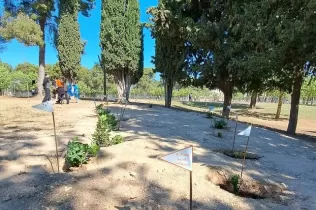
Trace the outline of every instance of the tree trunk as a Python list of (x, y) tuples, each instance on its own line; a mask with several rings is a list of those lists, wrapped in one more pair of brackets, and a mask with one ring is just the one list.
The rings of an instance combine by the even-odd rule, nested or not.
[(279, 119), (280, 117), (282, 105), (283, 104), (284, 92), (282, 91), (280, 91), (280, 93), (279, 97), (277, 110), (276, 114), (275, 119)]
[(302, 71), (298, 69), (297, 71), (296, 69), (296, 75), (294, 79), (293, 90), (292, 94), (291, 95), (291, 105), (289, 122), (287, 130), (287, 132), (291, 134), (295, 134), (296, 132), (297, 125), (298, 119), (299, 107), (300, 99), (301, 89), (303, 81), (303, 76), (301, 72)]
[(173, 82), (170, 80), (166, 79), (165, 84), (165, 107), (170, 108), (171, 106), (172, 97), (173, 87)]
[(127, 101), (129, 100), (130, 82), (131, 78), (129, 74), (128, 69), (123, 69), (119, 71), (118, 71), (116, 75), (115, 76), (116, 83), (118, 94), (118, 103), (123, 103), (126, 99)]
[(104, 77), (104, 85), (103, 83), (104, 87), (104, 95), (103, 100), (105, 101), (109, 100), (107, 98), (107, 92), (106, 81), (107, 83), (106, 79), (107, 79), (106, 75), (106, 71), (107, 70), (103, 69)]
[(233, 87), (231, 83), (232, 82), (227, 82), (224, 87), (221, 88), (222, 92), (223, 90), (224, 98), (224, 102), (223, 106), (222, 117), (230, 118), (229, 117), (230, 111), (231, 110), (227, 107), (231, 105), (233, 91)]
[(253, 91), (251, 96), (250, 107), (252, 109), (256, 107), (257, 98), (258, 94), (256, 91)]
[(43, 82), (45, 74), (45, 47), (46, 49), (45, 40), (45, 31), (46, 17), (42, 17), (39, 21), (40, 27), (43, 34), (42, 41), (43, 39), (43, 45), (41, 46), (39, 46), (39, 67), (37, 83), (37, 92), (39, 97), (42, 97), (43, 95)]

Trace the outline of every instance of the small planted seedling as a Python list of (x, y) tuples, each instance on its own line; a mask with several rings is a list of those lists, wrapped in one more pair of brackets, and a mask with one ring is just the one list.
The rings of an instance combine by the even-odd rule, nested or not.
[(207, 118), (212, 119), (213, 119), (213, 113), (211, 112), (207, 112), (206, 115)]
[(239, 192), (239, 185), (238, 187), (239, 183), (239, 177), (240, 179), (239, 175), (236, 174), (234, 175), (230, 178), (230, 181), (233, 186), (234, 193), (236, 196)]
[(117, 135), (115, 136), (114, 136), (112, 140), (112, 144), (114, 145), (118, 144), (123, 143), (124, 139), (121, 135)]
[(217, 135), (219, 138), (223, 138), (223, 134), (220, 132), (219, 131)]

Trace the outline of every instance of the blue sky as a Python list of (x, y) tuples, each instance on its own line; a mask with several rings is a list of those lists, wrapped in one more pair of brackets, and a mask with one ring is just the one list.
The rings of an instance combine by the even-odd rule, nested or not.
[[(80, 15), (79, 20), (80, 26), (81, 36), (83, 40), (88, 41), (85, 49), (85, 53), (82, 57), (82, 65), (90, 69), (98, 60), (97, 56), (100, 54), (99, 39), (99, 35), (101, 16), (101, 0), (96, 0), (96, 5), (95, 9), (91, 11), (91, 17), (87, 18)], [(18, 42), (14, 40), (6, 45), (6, 50), (0, 54), (0, 61), (8, 63), (14, 67), (19, 63), (28, 62), (33, 64), (38, 65), (38, 47), (26, 47)], [(154, 41), (151, 37), (150, 32), (145, 28), (144, 35), (145, 33), (144, 46), (144, 67), (153, 67), (153, 64), (151, 62), (151, 58), (154, 54)], [(157, 5), (158, 0), (139, 0), (140, 4), (141, 16), (141, 22), (145, 22), (148, 21), (148, 16), (146, 13), (147, 8)], [(57, 62), (57, 50), (51, 45), (51, 41), (48, 37), (47, 42), (46, 51), (46, 64), (53, 64)]]

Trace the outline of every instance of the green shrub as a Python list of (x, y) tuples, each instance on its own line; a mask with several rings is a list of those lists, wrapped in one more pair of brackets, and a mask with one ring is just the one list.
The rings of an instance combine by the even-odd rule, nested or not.
[(97, 124), (97, 127), (93, 135), (92, 136), (92, 142), (97, 145), (100, 146), (108, 146), (110, 143), (109, 132), (106, 125), (106, 115), (99, 116)]
[(236, 174), (232, 176), (230, 180), (231, 184), (233, 185), (234, 193), (237, 195), (239, 191), (239, 186), (238, 188), (239, 180), (239, 175), (236, 175)]
[(213, 117), (213, 113), (211, 112), (207, 112), (206, 115), (207, 118), (212, 119)]
[(123, 143), (124, 139), (121, 135), (117, 135), (113, 137), (112, 140), (113, 145), (114, 145), (118, 144)]
[(98, 153), (100, 149), (100, 145), (99, 147), (96, 143), (92, 143), (89, 147), (88, 150), (88, 154), (89, 154), (94, 157), (97, 156), (97, 152)]
[(223, 138), (223, 136), (221, 132), (218, 132), (217, 136), (220, 138)]
[(67, 149), (66, 157), (66, 161), (68, 162), (71, 167), (77, 167), (82, 164), (87, 163), (87, 155), (89, 147), (88, 144), (84, 144), (79, 142), (78, 139), (78, 137), (75, 137), (74, 140), (68, 142)]
[(107, 114), (106, 116), (107, 116), (106, 122), (106, 126), (109, 131), (116, 130), (117, 128), (118, 122), (115, 117), (115, 116), (111, 114)]
[(226, 127), (227, 125), (226, 121), (222, 119), (218, 120), (214, 119), (214, 127), (217, 129), (222, 129)]

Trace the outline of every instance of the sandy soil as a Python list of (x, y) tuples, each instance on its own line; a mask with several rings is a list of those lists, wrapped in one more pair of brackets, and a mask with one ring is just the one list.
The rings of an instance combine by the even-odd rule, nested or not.
[[(4, 98), (0, 98), (0, 209), (155, 209), (188, 209), (189, 203), (189, 172), (161, 161), (156, 157), (190, 145), (194, 145), (193, 184), (193, 209), (243, 209), (247, 210), (258, 209), (316, 209), (316, 161), (316, 145), (311, 143), (260, 128), (253, 128), (249, 146), (249, 151), (264, 156), (259, 161), (247, 161), (245, 174), (252, 178), (269, 182), (284, 183), (288, 188), (280, 200), (265, 199), (259, 200), (238, 197), (219, 188), (207, 180), (209, 170), (208, 165), (221, 166), (239, 173), (241, 166), (241, 160), (233, 159), (213, 151), (217, 149), (230, 148), (232, 141), (235, 122), (229, 122), (229, 130), (221, 131), (225, 137), (221, 139), (213, 136), (210, 120), (201, 114), (171, 110), (160, 107), (146, 108), (148, 107), (128, 105), (125, 116), (126, 120), (121, 123), (121, 129), (118, 133), (124, 135), (127, 141), (123, 144), (101, 149), (99, 157), (75, 172), (54, 174), (56, 166), (52, 125), (52, 117), (50, 113), (40, 112), (30, 107), (38, 102), (34, 100)], [(55, 106), (56, 121), (60, 155), (64, 152), (68, 140), (78, 135), (82, 141), (88, 142), (95, 128), (96, 118), (93, 109), (95, 103), (88, 101), (82, 101), (78, 104), (62, 105)], [(236, 148), (244, 148), (247, 139), (237, 136)], [(237, 131), (244, 129), (248, 126), (239, 122)], [(120, 107), (111, 106), (112, 113), (118, 113)]]

